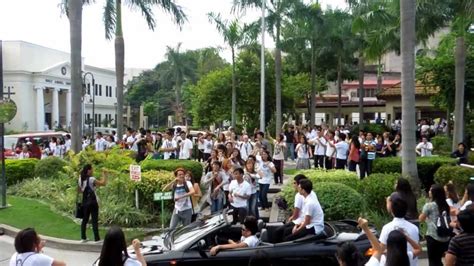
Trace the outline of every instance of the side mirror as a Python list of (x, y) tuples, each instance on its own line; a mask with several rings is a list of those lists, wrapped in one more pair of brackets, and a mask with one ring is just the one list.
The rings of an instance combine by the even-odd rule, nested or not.
[(206, 247), (206, 241), (203, 239), (202, 239), (198, 241), (197, 245), (198, 251), (201, 256), (201, 257), (206, 258), (208, 257), (205, 251)]

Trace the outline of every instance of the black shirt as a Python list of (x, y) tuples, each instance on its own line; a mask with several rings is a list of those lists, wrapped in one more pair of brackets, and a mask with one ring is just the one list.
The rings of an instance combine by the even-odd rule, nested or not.
[(459, 150), (457, 150), (450, 155), (454, 158), (459, 158), (458, 163), (459, 164), (467, 164), (468, 162), (468, 152), (465, 148), (464, 153), (460, 153)]

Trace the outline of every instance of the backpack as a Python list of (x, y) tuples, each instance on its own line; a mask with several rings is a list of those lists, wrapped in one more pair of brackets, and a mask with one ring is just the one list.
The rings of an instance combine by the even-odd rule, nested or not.
[[(194, 211), (194, 207), (193, 202), (191, 198), (191, 196), (188, 196), (187, 200), (189, 200), (191, 204), (192, 213), (191, 222), (192, 222), (196, 221), (197, 217), (197, 215)], [(176, 188), (176, 182), (173, 186), (172, 191), (172, 198), (174, 201), (174, 196)], [(189, 188), (187, 184), (187, 181), (185, 181), (184, 186), (185, 192), (187, 193), (189, 192)]]
[(453, 227), (452, 229), (449, 225), (451, 221), (450, 215), (448, 212), (444, 211), (437, 217), (436, 221), (436, 225), (437, 231), (438, 236), (443, 237), (447, 237), (452, 235), (453, 233)]
[(83, 205), (85, 205), (97, 204), (97, 198), (95, 193), (89, 185), (89, 181), (90, 177), (88, 177), (86, 182), (86, 186), (83, 192), (83, 201), (82, 199)]

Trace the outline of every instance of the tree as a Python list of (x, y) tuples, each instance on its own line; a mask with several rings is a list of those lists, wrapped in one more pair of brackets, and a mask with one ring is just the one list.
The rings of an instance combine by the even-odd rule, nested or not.
[(249, 25), (245, 24), (241, 27), (239, 20), (235, 19), (231, 21), (225, 20), (222, 19), (220, 14), (215, 14), (211, 12), (207, 14), (210, 22), (216, 24), (217, 29), (222, 35), (225, 41), (229, 46), (231, 50), (232, 60), (232, 97), (231, 124), (234, 128), (236, 124), (236, 103), (237, 99), (236, 84), (236, 73), (235, 64), (236, 50), (247, 42), (254, 41), (258, 31), (257, 24)]
[[(121, 137), (123, 128), (123, 112), (124, 62), (125, 58), (124, 43), (124, 39), (122, 27), (122, 0), (106, 0), (105, 4), (103, 17), (105, 28), (105, 36), (107, 40), (111, 40), (114, 35), (115, 37), (115, 62), (116, 80), (117, 84), (116, 88), (117, 102), (117, 135)], [(175, 0), (125, 0), (130, 7), (138, 9), (144, 17), (150, 29), (154, 30), (156, 24), (152, 10), (152, 6), (158, 6), (167, 13), (171, 14), (176, 24), (182, 25), (186, 19), (186, 16), (179, 5), (175, 4)]]
[(401, 89), (402, 91), (402, 134), (403, 138), (402, 159), (402, 174), (410, 179), (410, 182), (415, 191), (419, 191), (421, 186), (418, 176), (416, 160), (416, 155), (414, 147), (416, 146), (415, 137), (416, 124), (415, 113), (416, 113), (415, 106), (415, 46), (416, 42), (415, 25), (415, 17), (416, 13), (415, 8), (415, 0), (400, 0), (401, 41), (400, 41), (402, 61)]

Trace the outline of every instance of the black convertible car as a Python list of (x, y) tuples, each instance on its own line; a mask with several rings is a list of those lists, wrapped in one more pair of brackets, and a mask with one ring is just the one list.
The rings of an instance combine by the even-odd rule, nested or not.
[[(203, 265), (207, 266), (216, 265), (224, 266), (239, 265), (292, 265), (296, 266), (305, 265), (338, 265), (335, 255), (338, 242), (353, 241), (362, 254), (368, 255), (370, 251), (370, 244), (365, 235), (358, 230), (356, 221), (346, 220), (325, 223), (325, 232), (327, 237), (318, 239), (314, 236), (308, 236), (291, 242), (273, 243), (272, 233), (283, 223), (264, 223), (259, 220), (259, 231), (258, 235), (261, 242), (257, 248), (244, 248), (220, 251), (216, 256), (210, 256), (209, 249), (222, 239), (240, 240), (241, 234), (241, 225), (232, 225), (232, 216), (225, 213), (205, 217), (191, 224), (155, 237), (151, 240), (144, 241), (142, 251), (149, 266), (168, 265)], [(132, 256), (134, 251), (129, 250)]]

